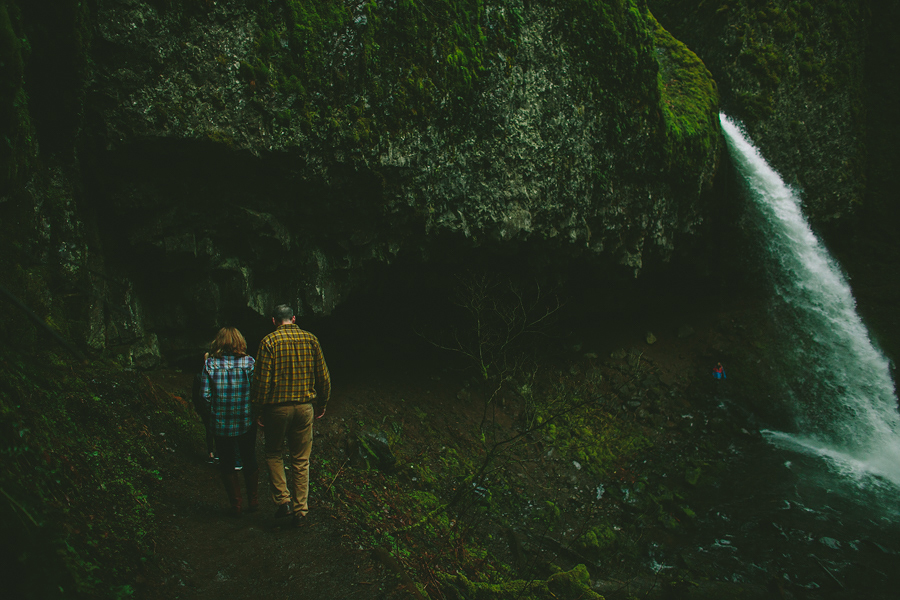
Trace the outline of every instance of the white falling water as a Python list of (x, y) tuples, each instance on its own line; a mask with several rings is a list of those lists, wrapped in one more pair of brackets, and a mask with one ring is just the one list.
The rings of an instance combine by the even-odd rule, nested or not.
[(720, 113), (720, 121), (733, 161), (743, 178), (750, 197), (760, 212), (766, 252), (771, 259), (778, 325), (790, 344), (790, 351), (771, 359), (780, 363), (785, 393), (794, 415), (796, 429), (791, 432), (763, 431), (771, 443), (827, 459), (829, 465), (862, 484), (888, 482), (900, 487), (900, 417), (888, 362), (872, 342), (859, 315), (848, 283), (838, 265), (814, 234), (801, 211), (799, 197), (764, 160), (733, 120)]

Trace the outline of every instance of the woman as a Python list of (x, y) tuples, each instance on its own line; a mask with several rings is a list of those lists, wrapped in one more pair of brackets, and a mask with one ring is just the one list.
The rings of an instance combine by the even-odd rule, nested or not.
[(201, 393), (210, 410), (210, 420), (215, 436), (215, 444), (218, 455), (222, 481), (228, 495), (231, 507), (230, 514), (235, 517), (241, 517), (242, 503), (239, 475), (235, 470), (238, 450), (242, 459), (248, 502), (248, 511), (258, 510), (258, 468), (256, 460), (256, 422), (252, 415), (249, 397), (251, 380), (254, 369), (254, 359), (246, 353), (246, 341), (235, 327), (221, 328), (212, 344), (209, 357), (205, 361), (201, 386)]

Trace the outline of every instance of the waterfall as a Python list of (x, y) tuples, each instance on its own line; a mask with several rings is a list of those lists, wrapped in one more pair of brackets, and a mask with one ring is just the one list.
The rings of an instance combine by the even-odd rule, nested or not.
[(890, 483), (900, 488), (900, 418), (888, 361), (874, 345), (856, 309), (856, 304), (841, 268), (813, 232), (801, 211), (800, 196), (769, 166), (731, 118), (720, 113), (720, 122), (733, 160), (756, 211), (774, 289), (773, 318), (789, 349), (771, 356), (796, 427), (792, 432), (764, 431), (766, 438), (777, 446), (824, 458), (829, 466), (863, 485)]

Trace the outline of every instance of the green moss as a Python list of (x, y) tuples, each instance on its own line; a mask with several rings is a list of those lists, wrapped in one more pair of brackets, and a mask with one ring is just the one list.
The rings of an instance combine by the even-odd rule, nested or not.
[[(586, 470), (596, 476), (602, 478), (615, 470), (617, 466), (648, 446), (650, 442), (639, 428), (633, 424), (614, 417), (597, 405), (588, 403), (559, 417), (551, 424), (539, 429), (545, 443), (555, 448), (566, 461), (576, 461)], [(543, 423), (551, 409), (542, 408), (536, 416), (536, 423)], [(552, 406), (554, 402), (545, 402), (548, 406)]]
[(714, 149), (717, 135), (718, 91), (712, 76), (698, 57), (662, 27), (653, 17), (649, 16), (653, 28), (660, 65), (657, 82), (660, 98), (660, 106), (665, 126), (665, 145), (667, 162), (684, 181), (696, 181), (700, 172), (706, 165)]
[(594, 560), (598, 560), (606, 553), (614, 549), (616, 545), (618, 537), (616, 531), (606, 525), (600, 525), (592, 528), (587, 532), (576, 540), (573, 545), (578, 551), (586, 557)]
[[(294, 98), (294, 107), (309, 116), (307, 128), (332, 130), (357, 143), (371, 143), (372, 136), (404, 130), (423, 119), (448, 121), (467, 108), (491, 61), (501, 61), (514, 54), (517, 38), (515, 18), (501, 7), (492, 7), (480, 0), (421, 3), (405, 0), (389, 7), (370, 0), (353, 11), (343, 0), (287, 0), (283, 3), (260, 3), (258, 9), (257, 57), (241, 67), (241, 74), (252, 93), (271, 87)], [(361, 95), (365, 98), (363, 112), (353, 110)]]
[(66, 358), (47, 354), (32, 359), (0, 352), (0, 526), (5, 542), (4, 560), (6, 589), (15, 597), (33, 598), (74, 597), (118, 598), (128, 594), (128, 586), (152, 551), (156, 525), (148, 494), (160, 477), (158, 456), (165, 451), (162, 442), (153, 432), (167, 431), (167, 439), (190, 447), (200, 437), (199, 424), (188, 404), (158, 391), (137, 374), (124, 372), (116, 364), (98, 361), (91, 365), (71, 364)]
[(561, 516), (561, 512), (558, 506), (554, 502), (548, 501), (544, 501), (536, 514), (536, 522), (546, 525), (548, 530), (552, 531), (555, 525)]
[(234, 143), (233, 136), (226, 132), (219, 130), (212, 130), (207, 133), (207, 139), (212, 142), (217, 144), (221, 144), (229, 148), (234, 148)]

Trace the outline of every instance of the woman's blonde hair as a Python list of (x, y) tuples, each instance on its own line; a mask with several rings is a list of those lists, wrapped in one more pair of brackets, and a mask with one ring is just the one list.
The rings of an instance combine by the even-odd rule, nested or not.
[(217, 357), (229, 354), (237, 356), (241, 356), (246, 355), (247, 348), (245, 339), (236, 327), (224, 327), (219, 330), (211, 345), (211, 355)]

